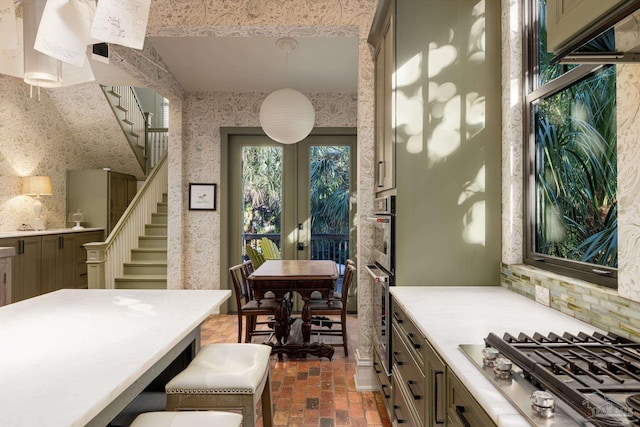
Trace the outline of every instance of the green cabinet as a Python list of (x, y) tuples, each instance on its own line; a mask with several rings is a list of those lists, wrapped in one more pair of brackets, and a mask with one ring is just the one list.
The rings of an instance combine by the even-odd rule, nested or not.
[(62, 234), (58, 235), (46, 235), (42, 236), (42, 285), (41, 289), (42, 293), (46, 293), (67, 287), (73, 283), (74, 271), (74, 236), (67, 234)]
[(12, 259), (11, 286), (11, 294), (6, 298), (8, 302), (15, 302), (60, 289), (65, 288), (87, 288), (86, 251), (83, 246), (86, 242), (103, 241), (103, 230), (90, 230), (88, 231), (66, 232), (18, 237), (11, 237), (0, 239), (0, 247), (14, 247), (16, 254)]
[(386, 0), (380, 2), (368, 41), (375, 48), (375, 131), (374, 135), (375, 153), (375, 179), (376, 193), (395, 188), (395, 147), (394, 114), (395, 98), (393, 90), (395, 85), (394, 79), (395, 73), (395, 14), (396, 0)]
[(85, 215), (84, 226), (104, 228), (107, 236), (115, 226), (136, 194), (137, 190), (137, 179), (131, 175), (101, 169), (99, 170), (68, 170), (67, 175), (67, 209), (69, 213), (80, 211)]
[(608, 14), (626, 4), (632, 4), (638, 2), (633, 0), (610, 0), (604, 1), (582, 0), (547, 0), (547, 51), (556, 53)]
[(26, 299), (41, 294), (41, 253), (42, 243), (41, 236), (28, 236), (26, 237), (16, 237), (0, 239), (0, 246), (7, 247), (13, 247), (15, 251), (12, 268), (12, 283), (11, 294), (8, 302), (14, 302)]
[(392, 317), (392, 353), (393, 364), (392, 371), (394, 416), (398, 423), (406, 423), (423, 427), (446, 426), (446, 390), (445, 386), (446, 370), (445, 365), (419, 329), (402, 309), (392, 301), (391, 313)]
[(452, 427), (495, 427), (496, 425), (486, 413), (458, 378), (453, 373), (449, 373), (447, 385), (447, 399), (448, 403), (447, 418), (447, 426)]
[(390, 399), (393, 410), (389, 414), (395, 425), (424, 427), (465, 426), (480, 427), (495, 427), (495, 424), (460, 381), (454, 375), (406, 312), (392, 300), (391, 314), (392, 320), (392, 360), (391, 393), (380, 383), (378, 383), (386, 405)]
[(12, 284), (12, 259), (15, 254), (15, 250), (0, 249), (0, 260), (0, 306), (10, 303), (11, 290)]

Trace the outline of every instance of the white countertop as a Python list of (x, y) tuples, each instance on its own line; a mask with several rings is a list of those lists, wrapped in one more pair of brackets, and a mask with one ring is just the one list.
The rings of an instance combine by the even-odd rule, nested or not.
[(92, 231), (101, 231), (105, 229), (101, 228), (86, 228), (79, 230), (75, 230), (71, 228), (58, 228), (54, 229), (51, 229), (35, 231), (36, 230), (30, 231), (0, 231), (0, 238), (27, 237), (31, 236), (46, 235), (66, 233), (72, 233)]
[(496, 388), (483, 375), (457, 347), (461, 344), (484, 344), (483, 339), (493, 332), (500, 336), (507, 332), (516, 335), (522, 332), (529, 334), (539, 332), (546, 335), (551, 332), (561, 333), (565, 332), (576, 333), (583, 331), (589, 333), (600, 330), (593, 326), (535, 302), (525, 297), (498, 286), (492, 287), (424, 287), (397, 286), (391, 287), (392, 299), (403, 308), (424, 334), (427, 339), (449, 367), (468, 389), (498, 426), (512, 427), (529, 426), (529, 424)]
[(196, 329), (207, 316), (218, 311), (219, 307), (230, 295), (229, 290), (73, 290), (65, 289), (8, 305), (0, 308), (0, 426), (83, 426), (89, 422), (175, 346)]

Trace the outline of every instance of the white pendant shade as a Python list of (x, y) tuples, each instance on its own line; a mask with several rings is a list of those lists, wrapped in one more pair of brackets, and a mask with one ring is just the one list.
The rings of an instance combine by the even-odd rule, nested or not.
[(62, 76), (62, 63), (59, 61), (34, 49), (35, 40), (46, 2), (46, 0), (31, 0), (23, 2), (23, 26), (24, 48), (24, 80), (27, 84), (38, 87), (48, 88), (59, 87), (63, 85)]
[(309, 99), (302, 93), (293, 89), (287, 88), (275, 91), (266, 97), (261, 106), (260, 111), (260, 122), (263, 129), (270, 138), (278, 142), (285, 144), (291, 144), (296, 143), (307, 137), (313, 128), (315, 121), (315, 111)]

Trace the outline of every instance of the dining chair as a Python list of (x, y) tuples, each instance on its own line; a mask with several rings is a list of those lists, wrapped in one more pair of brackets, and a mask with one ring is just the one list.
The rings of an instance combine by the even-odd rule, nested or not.
[(249, 258), (251, 261), (254, 268), (257, 268), (265, 262), (266, 260), (263, 254), (253, 247), (251, 245), (247, 244), (245, 248), (246, 252), (246, 254)]
[[(342, 291), (339, 298), (317, 299), (310, 299), (309, 306), (312, 317), (312, 324), (315, 324), (314, 319), (318, 320), (319, 328), (312, 329), (311, 333), (321, 336), (342, 336), (342, 344), (329, 344), (335, 346), (342, 346), (344, 349), (345, 357), (348, 357), (348, 341), (346, 320), (347, 308), (347, 304), (349, 293), (349, 288), (353, 279), (356, 268), (353, 264), (347, 263), (345, 266), (345, 272), (343, 278)], [(325, 319), (317, 316), (340, 316), (340, 321), (333, 318)], [(341, 327), (333, 330), (332, 326), (337, 324)]]
[(270, 239), (266, 237), (262, 237), (260, 242), (260, 246), (264, 257), (267, 260), (276, 260), (281, 259), (280, 251), (278, 247), (275, 242)]
[[(229, 270), (234, 289), (234, 293), (237, 306), (238, 324), (238, 343), (242, 343), (242, 335), (243, 323), (245, 323), (245, 342), (251, 342), (253, 336), (268, 336), (273, 335), (272, 320), (259, 321), (258, 316), (268, 316), (273, 317), (278, 306), (278, 302), (273, 298), (264, 298), (260, 300), (260, 305), (254, 298), (248, 279), (248, 277), (253, 269), (252, 261), (246, 261), (241, 264), (231, 267)], [(257, 329), (258, 325), (268, 325), (267, 329)], [(246, 318), (246, 322), (243, 322), (243, 318)]]
[[(346, 267), (347, 265), (351, 265), (355, 267), (355, 262), (350, 259), (346, 259), (344, 267), (343, 280), (344, 282), (344, 273), (346, 273)], [(312, 300), (318, 300), (322, 299), (322, 296), (320, 292), (313, 292), (311, 296)], [(333, 296), (334, 299), (341, 299), (342, 297), (342, 292), (340, 291), (334, 291)]]

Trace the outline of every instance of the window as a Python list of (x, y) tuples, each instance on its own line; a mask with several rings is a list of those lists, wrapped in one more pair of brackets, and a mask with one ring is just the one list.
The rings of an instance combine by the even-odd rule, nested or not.
[[(611, 287), (617, 287), (617, 168), (616, 135), (616, 65), (574, 65), (550, 64), (552, 54), (546, 53), (545, 0), (530, 0), (529, 5), (529, 24), (526, 42), (528, 63), (526, 67), (525, 122), (525, 226), (524, 253), (525, 263)], [(607, 32), (583, 47), (584, 50), (615, 51), (613, 34)]]

